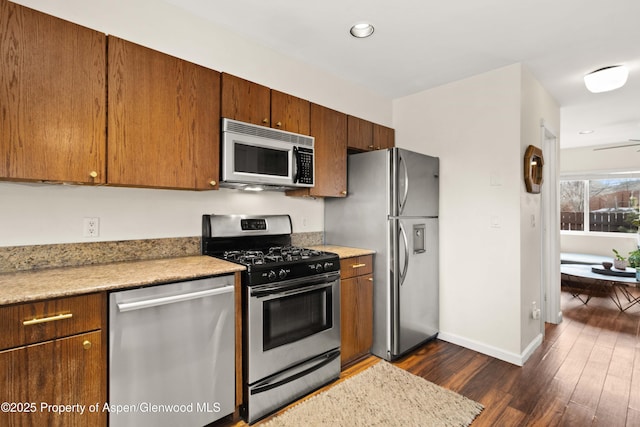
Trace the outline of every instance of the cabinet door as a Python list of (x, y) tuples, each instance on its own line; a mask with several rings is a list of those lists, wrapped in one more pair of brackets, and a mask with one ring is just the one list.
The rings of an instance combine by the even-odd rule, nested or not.
[(391, 148), (395, 146), (395, 129), (391, 128), (377, 124), (373, 124), (373, 145), (376, 150), (382, 149), (386, 149)]
[(316, 104), (311, 104), (311, 135), (315, 137), (314, 155), (315, 161), (315, 184), (313, 188), (288, 191), (286, 195), (297, 196), (336, 197), (345, 197), (347, 188), (346, 183), (347, 150), (346, 145), (347, 123), (347, 115)]
[(372, 344), (373, 326), (373, 290), (372, 275), (359, 276), (341, 281), (341, 364), (343, 366), (369, 353)]
[(105, 183), (106, 119), (106, 35), (4, 0), (0, 0), (0, 103), (2, 110), (0, 117), (0, 178), (16, 180), (38, 180), (89, 183)]
[(116, 185), (204, 190), (217, 188), (219, 168), (220, 109), (219, 105), (220, 83), (220, 73), (115, 37), (109, 37), (109, 97), (108, 102), (109, 132), (108, 155), (108, 183)]
[[(0, 411), (0, 426), (48, 426), (53, 427), (106, 426), (106, 412), (101, 412), (106, 396), (106, 368), (103, 364), (103, 355), (101, 330), (43, 343), (0, 352), (0, 398), (0, 402), (9, 402), (16, 411)], [(75, 412), (60, 414), (55, 413), (54, 408), (47, 405), (78, 405)], [(99, 411), (90, 411), (89, 406), (99, 404)], [(84, 413), (76, 412), (84, 405)]]
[(347, 148), (359, 151), (369, 151), (373, 149), (373, 123), (353, 116), (348, 116), (348, 137)]
[(282, 130), (306, 135), (310, 135), (310, 107), (311, 103), (307, 100), (274, 90), (271, 90), (271, 127)]
[(271, 93), (269, 88), (240, 78), (226, 73), (222, 73), (221, 117), (227, 118), (269, 127), (270, 125), (270, 101)]

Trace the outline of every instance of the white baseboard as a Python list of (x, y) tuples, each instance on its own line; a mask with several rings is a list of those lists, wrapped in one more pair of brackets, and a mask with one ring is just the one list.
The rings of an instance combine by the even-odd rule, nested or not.
[(524, 350), (521, 354), (506, 351), (502, 349), (452, 334), (440, 331), (438, 335), (439, 340), (440, 339), (466, 348), (513, 364), (519, 366), (523, 366), (536, 349), (540, 346), (543, 340), (542, 334), (539, 334)]

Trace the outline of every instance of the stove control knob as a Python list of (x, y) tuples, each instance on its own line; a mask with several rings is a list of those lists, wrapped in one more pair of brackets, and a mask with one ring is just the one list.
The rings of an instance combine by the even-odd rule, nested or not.
[(286, 277), (287, 273), (284, 269), (281, 269), (279, 272), (279, 277), (280, 279), (284, 279)]
[(333, 265), (332, 263), (326, 262), (325, 261), (324, 268), (325, 271), (330, 270)]
[(321, 264), (317, 264), (315, 267), (315, 269), (317, 273), (321, 273), (323, 270), (323, 268)]
[(276, 279), (277, 275), (276, 275), (275, 271), (271, 270), (270, 272), (269, 270), (268, 276), (269, 280), (273, 280)]

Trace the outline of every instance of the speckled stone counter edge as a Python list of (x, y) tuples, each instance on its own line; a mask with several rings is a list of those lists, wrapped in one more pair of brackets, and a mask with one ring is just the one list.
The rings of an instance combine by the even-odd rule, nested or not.
[[(100, 242), (77, 243), (0, 247), (0, 273), (4, 273), (60, 267), (71, 267), (127, 261), (147, 260), (200, 255), (201, 237), (170, 238)], [(309, 232), (307, 233), (293, 233), (292, 238), (292, 244), (300, 246), (310, 246), (322, 244), (323, 232)]]

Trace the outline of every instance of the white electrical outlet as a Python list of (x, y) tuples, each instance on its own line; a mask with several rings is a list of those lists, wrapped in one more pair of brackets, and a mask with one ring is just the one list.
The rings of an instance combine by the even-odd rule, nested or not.
[(539, 307), (538, 309), (535, 301), (533, 302), (532, 303), (532, 318), (536, 320), (540, 319), (541, 311), (541, 310)]
[(99, 237), (99, 217), (85, 217), (83, 220), (83, 237)]

